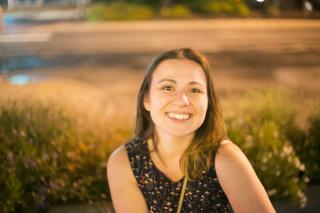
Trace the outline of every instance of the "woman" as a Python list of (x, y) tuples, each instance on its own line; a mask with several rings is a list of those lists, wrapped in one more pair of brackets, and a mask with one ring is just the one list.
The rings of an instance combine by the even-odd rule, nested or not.
[(192, 49), (182, 48), (168, 51), (155, 58), (148, 68), (138, 96), (135, 138), (114, 151), (108, 160), (107, 169), (109, 187), (116, 212), (230, 212), (275, 212), (265, 190), (243, 152), (233, 143), (227, 139), (222, 114), (210, 75), (210, 65), (205, 57)]

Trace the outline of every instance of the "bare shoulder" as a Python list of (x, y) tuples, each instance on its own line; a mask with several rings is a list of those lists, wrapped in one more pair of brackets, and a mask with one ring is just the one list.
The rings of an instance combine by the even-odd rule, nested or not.
[(108, 176), (110, 176), (113, 174), (117, 176), (119, 175), (122, 177), (129, 178), (134, 181), (133, 176), (130, 164), (125, 146), (123, 145), (122, 145), (112, 152), (107, 162), (107, 166)]
[(216, 173), (221, 186), (229, 200), (235, 212), (274, 212), (274, 210), (267, 194), (262, 184), (256, 174), (248, 159), (241, 149), (237, 145), (230, 141), (225, 141), (221, 143), (216, 155), (215, 163)]
[(224, 163), (244, 163), (241, 161), (246, 160), (247, 160), (247, 158), (243, 152), (236, 144), (229, 140), (225, 140), (223, 141), (222, 141), (217, 152), (216, 158), (216, 162), (217, 164)]
[(111, 154), (108, 160), (108, 164), (111, 163), (117, 163), (120, 159), (120, 162), (124, 163), (128, 160), (126, 150), (124, 145), (121, 145), (121, 146), (114, 150)]
[(107, 163), (107, 173), (108, 183), (112, 199), (113, 204), (116, 212), (129, 212), (136, 213), (147, 212), (147, 207), (141, 191), (139, 189), (131, 167), (126, 149), (124, 145), (122, 145), (114, 151), (110, 156)]
[(215, 166), (217, 174), (218, 177), (220, 182), (224, 182), (225, 179), (230, 180), (233, 176), (236, 180), (236, 177), (240, 174), (253, 173), (255, 174), (251, 165), (245, 154), (243, 152), (236, 144), (231, 141), (227, 140), (224, 140), (220, 145), (216, 155), (215, 162)]

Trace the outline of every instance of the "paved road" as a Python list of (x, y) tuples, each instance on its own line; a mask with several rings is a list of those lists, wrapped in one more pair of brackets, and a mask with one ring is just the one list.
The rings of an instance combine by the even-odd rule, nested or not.
[[(42, 25), (30, 25), (19, 27), (15, 26), (11, 32), (0, 34), (0, 39), (2, 63), (7, 65), (7, 70), (23, 70), (29, 66), (58, 67), (65, 67), (71, 69), (88, 64), (95, 66), (124, 66), (129, 69), (138, 70), (144, 67), (154, 54), (167, 49), (184, 46), (192, 47), (207, 53), (213, 64), (220, 69), (227, 70), (233, 69), (255, 70), (256, 75), (263, 71), (270, 73), (282, 67), (304, 67), (313, 69), (319, 68), (320, 54), (320, 21), (314, 20), (237, 20), (226, 20), (163, 21), (125, 22), (90, 23), (61, 23)], [(24, 59), (29, 57), (35, 62), (25, 63)], [(11, 66), (7, 64), (16, 64)]]
[[(85, 68), (91, 72), (98, 70), (105, 72), (124, 70), (141, 73), (154, 55), (164, 50), (184, 46), (195, 48), (206, 53), (214, 67), (216, 71), (216, 76), (229, 82), (228, 88), (237, 85), (234, 90), (238, 91), (240, 87), (246, 87), (251, 84), (247, 82), (267, 81), (292, 88), (303, 88), (310, 94), (315, 96), (320, 93), (320, 20), (240, 19), (218, 19), (216, 20), (159, 21), (106, 22), (102, 23), (65, 22), (45, 24), (33, 24), (12, 27), (8, 26), (6, 31), (0, 34), (1, 60), (2, 65), (0, 71), (7, 76), (12, 73), (21, 72), (26, 73), (30, 71), (53, 76), (63, 72), (74, 78), (89, 81), (88, 75), (80, 77), (79, 71)], [(108, 80), (104, 77), (97, 79), (91, 79), (89, 83), (97, 85), (101, 81)], [(225, 83), (221, 83), (221, 87), (227, 87)]]
[[(62, 23), (43, 25), (29, 25), (25, 27), (15, 27), (17, 33), (2, 34), (0, 38), (2, 53), (3, 57), (12, 57), (20, 55), (32, 55), (54, 61), (54, 64), (64, 64), (64, 60), (59, 60), (68, 57), (74, 57), (93, 59), (100, 63), (110, 58), (121, 61), (126, 55), (150, 55), (174, 47), (189, 46), (216, 56), (227, 55), (223, 62), (228, 59), (228, 55), (237, 54), (245, 56), (239, 58), (241, 64), (246, 63), (248, 54), (252, 59), (257, 55), (266, 55), (260, 61), (261, 63), (273, 61), (280, 64), (293, 65), (299, 63), (310, 66), (318, 65), (320, 49), (320, 21), (312, 20), (303, 21), (299, 20), (234, 20), (205, 20), (183, 21), (156, 21), (134, 22), (82, 23)], [(290, 60), (285, 56), (297, 56), (298, 61)], [(76, 64), (72, 63), (73, 66), (88, 62), (83, 60)]]

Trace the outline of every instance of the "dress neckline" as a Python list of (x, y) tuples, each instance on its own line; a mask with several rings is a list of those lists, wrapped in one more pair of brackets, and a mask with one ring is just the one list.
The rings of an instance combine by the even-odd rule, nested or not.
[(153, 169), (159, 173), (163, 178), (167, 180), (172, 184), (177, 184), (182, 182), (185, 176), (184, 174), (179, 180), (175, 181), (171, 180), (171, 178), (170, 178), (166, 175), (158, 168), (157, 167), (154, 163), (151, 157), (149, 147), (146, 139), (144, 142), (143, 140), (143, 143), (145, 147), (144, 147), (147, 152), (147, 158), (149, 161)]

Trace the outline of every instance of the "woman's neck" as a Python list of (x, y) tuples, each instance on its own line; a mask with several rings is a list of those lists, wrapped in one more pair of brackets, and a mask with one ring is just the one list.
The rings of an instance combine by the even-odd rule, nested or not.
[(191, 143), (193, 138), (194, 134), (184, 135), (186, 136), (177, 137), (164, 133), (160, 131), (156, 131), (157, 145), (157, 151), (160, 156), (167, 159), (179, 159)]

